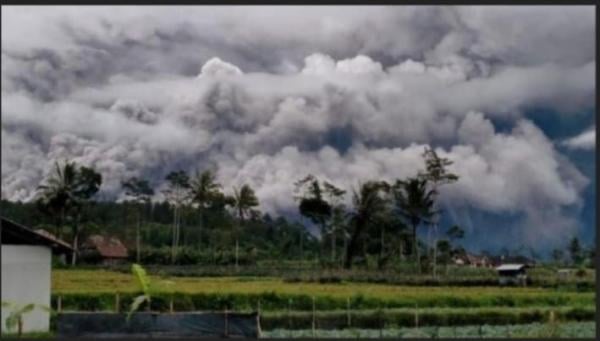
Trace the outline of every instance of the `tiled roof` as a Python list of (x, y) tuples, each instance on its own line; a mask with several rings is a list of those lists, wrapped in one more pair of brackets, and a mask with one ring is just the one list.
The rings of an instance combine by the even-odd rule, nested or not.
[(89, 248), (94, 249), (103, 257), (108, 258), (125, 258), (129, 255), (127, 249), (119, 239), (114, 237), (107, 237), (99, 235), (93, 235), (89, 237), (84, 245), (85, 248)]

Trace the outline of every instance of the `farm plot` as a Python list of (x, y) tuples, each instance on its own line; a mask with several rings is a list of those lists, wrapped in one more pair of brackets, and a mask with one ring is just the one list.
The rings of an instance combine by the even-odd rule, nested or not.
[(479, 325), (455, 327), (433, 327), (411, 328), (369, 329), (315, 330), (308, 329), (296, 330), (277, 329), (263, 332), (262, 338), (309, 338), (313, 337), (324, 338), (377, 338), (382, 337), (405, 338), (478, 338), (486, 337), (495, 338), (541, 338), (546, 337), (569, 338), (594, 338), (596, 334), (596, 327), (595, 322), (568, 322), (555, 325), (544, 323), (536, 323), (498, 326), (484, 325)]

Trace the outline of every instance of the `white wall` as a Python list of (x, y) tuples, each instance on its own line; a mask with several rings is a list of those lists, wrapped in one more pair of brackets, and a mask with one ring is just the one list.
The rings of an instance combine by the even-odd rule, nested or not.
[[(4, 245), (1, 248), (1, 300), (23, 305), (33, 303), (50, 307), (51, 271), (51, 249), (44, 246), (16, 245)], [(49, 313), (40, 309), (36, 309), (31, 313), (24, 315), (23, 324), (23, 332), (37, 331), (42, 332), (49, 330)], [(5, 334), (5, 319), (10, 311), (2, 307), (1, 331)]]

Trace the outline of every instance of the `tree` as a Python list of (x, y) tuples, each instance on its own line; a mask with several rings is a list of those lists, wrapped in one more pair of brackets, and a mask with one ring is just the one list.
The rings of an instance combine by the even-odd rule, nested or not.
[[(234, 207), (238, 214), (240, 228), (243, 227), (245, 217), (251, 213), (253, 207), (257, 207), (259, 203), (253, 189), (249, 185), (245, 184), (238, 190), (238, 189), (234, 187)], [(239, 231), (236, 231), (235, 236), (235, 262), (236, 270), (238, 267), (239, 245)]]
[[(204, 225), (204, 221), (207, 210), (211, 204), (215, 203), (216, 200), (220, 198), (225, 199), (220, 191), (221, 185), (216, 180), (215, 174), (211, 170), (206, 170), (201, 173), (196, 171), (194, 178), (190, 181), (190, 193), (192, 202), (197, 204), (199, 216), (199, 234), (200, 238), (199, 242), (200, 246), (202, 241), (201, 236)], [(224, 200), (223, 205), (227, 204), (228, 200)]]
[[(432, 184), (433, 202), (433, 209), (438, 212), (442, 212), (436, 208), (436, 202), (438, 193), (438, 187), (445, 184), (449, 184), (458, 181), (459, 177), (454, 174), (449, 172), (447, 168), (453, 164), (453, 162), (446, 158), (440, 158), (435, 151), (431, 148), (426, 147), (423, 156), (425, 158), (426, 170), (418, 175)], [(438, 219), (437, 215), (433, 217), (432, 224), (434, 231), (434, 241), (433, 274), (434, 278), (436, 276), (437, 230)]]
[(581, 245), (578, 238), (574, 237), (575, 238), (572, 238), (569, 244), (568, 248), (571, 258), (572, 261), (574, 265), (579, 265), (577, 264), (581, 263), (582, 257), (582, 250)]
[(454, 225), (445, 233), (453, 244), (456, 240), (461, 239), (464, 237), (464, 231), (461, 227), (457, 225)]
[(149, 204), (151, 198), (154, 194), (154, 190), (150, 186), (147, 180), (140, 179), (136, 177), (132, 177), (122, 183), (122, 186), (125, 191), (125, 194), (133, 200), (138, 205), (137, 214), (136, 237), (136, 260), (139, 264), (140, 260), (140, 239), (141, 217), (141, 209), (139, 205)]
[(325, 200), (323, 198), (323, 191), (319, 182), (313, 175), (309, 175), (295, 183), (296, 188), (296, 192), (304, 192), (298, 197), (295, 198), (299, 200), (299, 210), (301, 215), (306, 217), (315, 224), (321, 228), (321, 236), (325, 236), (327, 224), (326, 224), (332, 213), (331, 205)]
[(420, 177), (417, 177), (406, 180), (397, 180), (394, 186), (394, 195), (396, 211), (399, 215), (403, 217), (412, 228), (413, 245), (413, 256), (416, 256), (417, 266), (420, 272), (421, 267), (418, 242), (417, 233), (417, 229), (421, 223), (428, 223), (434, 214), (433, 205), (433, 201), (434, 191), (427, 188), (427, 180)]
[(72, 265), (75, 265), (78, 251), (78, 240), (80, 232), (80, 224), (83, 212), (90, 199), (98, 192), (102, 182), (102, 176), (93, 169), (83, 166), (79, 167), (73, 162), (66, 161), (62, 167), (57, 163), (55, 165), (55, 171), (46, 180), (46, 184), (38, 186), (38, 197), (42, 204), (52, 207), (60, 209), (61, 215), (60, 220), (64, 222), (66, 218), (71, 217), (72, 243), (74, 251), (72, 259)]
[(350, 214), (350, 226), (353, 227), (350, 237), (349, 245), (346, 250), (346, 255), (344, 267), (348, 269), (352, 266), (352, 262), (360, 239), (369, 226), (373, 224), (386, 210), (388, 202), (385, 195), (389, 190), (389, 186), (386, 182), (380, 181), (368, 181), (360, 186), (359, 191), (353, 189), (353, 210)]
[(558, 265), (562, 264), (564, 258), (564, 254), (563, 250), (557, 248), (552, 251), (552, 258), (555, 264)]
[(346, 191), (339, 188), (332, 184), (328, 182), (324, 182), (324, 189), (327, 196), (329, 200), (330, 205), (332, 209), (330, 226), (331, 244), (331, 261), (335, 263), (336, 256), (335, 252), (336, 248), (336, 237), (339, 230), (344, 223), (345, 207), (342, 201)]
[(57, 238), (62, 238), (62, 227), (65, 222), (70, 209), (75, 203), (73, 191), (74, 184), (76, 180), (76, 164), (68, 161), (61, 166), (56, 161), (54, 172), (50, 174), (46, 180), (46, 184), (38, 186), (37, 191), (37, 202), (49, 212), (58, 216), (56, 231)]
[(180, 212), (181, 208), (186, 202), (189, 196), (188, 192), (190, 188), (189, 177), (183, 170), (170, 172), (166, 177), (168, 183), (168, 187), (164, 192), (173, 207), (173, 219), (172, 240), (171, 261), (174, 265), (176, 259), (176, 255), (179, 243), (180, 229)]
[(448, 272), (448, 265), (450, 262), (452, 255), (452, 247), (449, 241), (444, 239), (437, 241), (437, 247), (439, 252), (437, 256), (441, 261), (444, 265), (446, 269), (446, 275)]

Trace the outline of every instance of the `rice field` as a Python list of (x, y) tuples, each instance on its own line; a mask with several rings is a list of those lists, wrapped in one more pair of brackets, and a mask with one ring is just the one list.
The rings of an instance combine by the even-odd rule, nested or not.
[[(366, 298), (373, 298), (392, 301), (400, 298), (409, 299), (453, 297), (482, 300), (489, 298), (501, 296), (509, 296), (516, 299), (523, 298), (533, 299), (551, 296), (564, 296), (584, 305), (594, 304), (595, 292), (559, 292), (550, 288), (528, 287), (497, 287), (493, 286), (477, 287), (444, 286), (440, 287), (418, 286), (408, 286), (385, 284), (347, 282), (333, 283), (287, 282), (279, 278), (269, 277), (177, 277), (163, 278), (152, 275), (152, 281), (160, 285), (161, 281), (167, 280), (174, 283), (164, 289), (184, 294), (249, 294), (272, 293), (287, 295), (311, 295), (323, 297), (344, 298), (360, 295)], [(71, 293), (131, 293), (139, 290), (131, 274), (99, 270), (54, 270), (52, 274), (52, 294)]]

